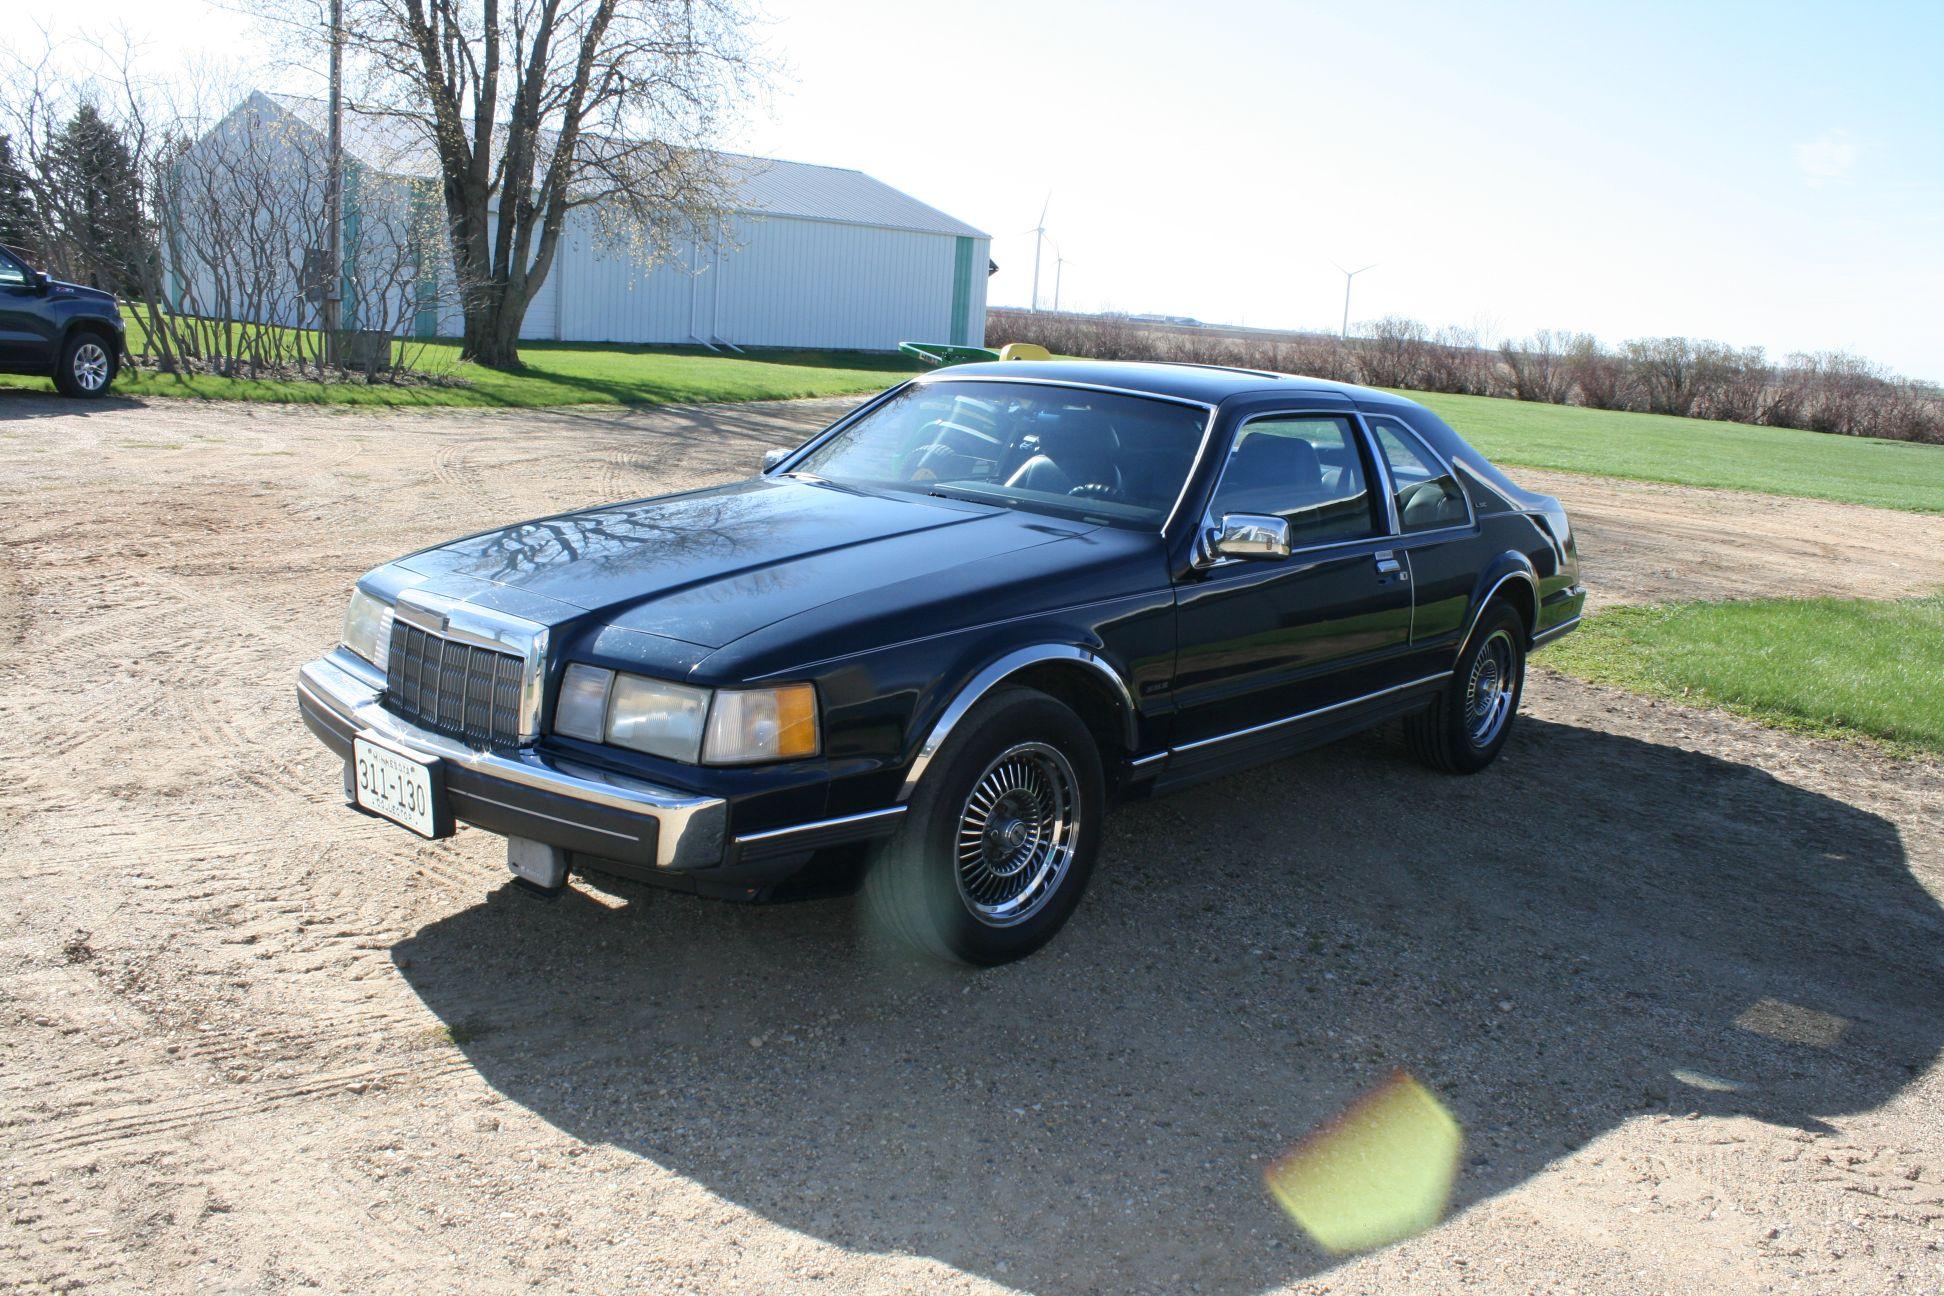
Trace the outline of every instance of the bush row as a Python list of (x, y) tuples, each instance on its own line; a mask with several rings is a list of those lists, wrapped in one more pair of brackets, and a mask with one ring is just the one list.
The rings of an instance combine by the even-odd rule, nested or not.
[(1114, 315), (1085, 315), (997, 309), (988, 312), (987, 345), (1032, 341), (1058, 354), (1122, 360), (1150, 360), (1231, 365), (1407, 390), (1462, 393), (1944, 444), (1944, 391), (1904, 379), (1860, 357), (1838, 352), (1796, 354), (1772, 363), (1760, 347), (1743, 348), (1679, 337), (1642, 338), (1609, 348), (1587, 333), (1545, 331), (1490, 347), (1472, 330), (1449, 327), (1434, 331), (1416, 321), (1394, 315), (1360, 326), (1353, 337), (1181, 326)]

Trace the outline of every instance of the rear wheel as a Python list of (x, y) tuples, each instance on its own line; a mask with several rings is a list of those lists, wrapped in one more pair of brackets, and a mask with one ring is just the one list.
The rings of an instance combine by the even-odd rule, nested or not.
[(1078, 716), (1061, 702), (1029, 688), (1008, 687), (995, 691), (966, 714), (919, 784), (901, 830), (878, 850), (865, 883), (865, 897), (875, 918), (902, 941), (936, 957), (976, 964), (998, 964), (1031, 954), (1053, 936), (1070, 916), (1093, 869), (1106, 797), (1101, 757), (1090, 733)]
[(1504, 603), (1494, 603), (1485, 610), (1451, 679), (1431, 705), (1405, 720), (1405, 733), (1414, 754), (1427, 765), (1447, 773), (1465, 774), (1482, 770), (1496, 758), (1510, 732), (1522, 694), (1525, 665), (1525, 623), (1516, 610)]
[(116, 345), (101, 334), (90, 330), (77, 332), (70, 336), (63, 345), (55, 373), (56, 386), (61, 393), (70, 397), (91, 398), (100, 396), (108, 389), (116, 376), (118, 361)]

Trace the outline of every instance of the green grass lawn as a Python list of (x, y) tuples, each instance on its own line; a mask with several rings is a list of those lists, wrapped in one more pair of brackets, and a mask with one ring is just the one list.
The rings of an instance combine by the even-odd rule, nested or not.
[(1883, 506), (1912, 511), (1944, 513), (1944, 447), (1639, 413), (1596, 410), (1473, 396), (1399, 392), (1432, 408), (1491, 460), (1505, 467), (1520, 465), (1650, 481), (1781, 494)]
[[(404, 343), (404, 360), (416, 368), (465, 380), (466, 386), (396, 386), (384, 383), (252, 380), (199, 375), (179, 378), (148, 371), (122, 373), (113, 390), (122, 395), (242, 399), (284, 403), (411, 407), (441, 406), (529, 408), (583, 403), (648, 404), (768, 400), (858, 394), (879, 390), (920, 366), (898, 354), (848, 351), (751, 350), (741, 355), (695, 347), (650, 347), (615, 344), (523, 343), (521, 368), (507, 372), (459, 362), (457, 342)], [(51, 389), (49, 379), (0, 374), (0, 385)], [(132, 346), (142, 346), (141, 322), (126, 312)]]
[(1915, 600), (1783, 599), (1611, 608), (1588, 618), (1577, 631), (1545, 649), (1538, 661), (1575, 676), (1662, 696), (1707, 702), (1782, 727), (1831, 735), (1879, 739), (1900, 750), (1944, 753), (1944, 594)]

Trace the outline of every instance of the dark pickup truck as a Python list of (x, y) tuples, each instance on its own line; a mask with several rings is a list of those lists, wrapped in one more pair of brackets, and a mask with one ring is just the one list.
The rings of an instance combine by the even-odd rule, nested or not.
[(124, 346), (124, 328), (112, 293), (51, 279), (6, 249), (0, 247), (0, 372), (51, 376), (58, 390), (69, 397), (90, 398), (106, 393), (116, 376)]

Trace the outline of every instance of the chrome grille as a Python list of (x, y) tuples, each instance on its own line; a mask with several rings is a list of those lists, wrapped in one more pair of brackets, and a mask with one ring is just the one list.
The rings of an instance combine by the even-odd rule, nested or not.
[(389, 649), (385, 708), (425, 728), (481, 746), (512, 747), (520, 742), (520, 715), (524, 660), (520, 656), (442, 637), (400, 620), (395, 620)]

